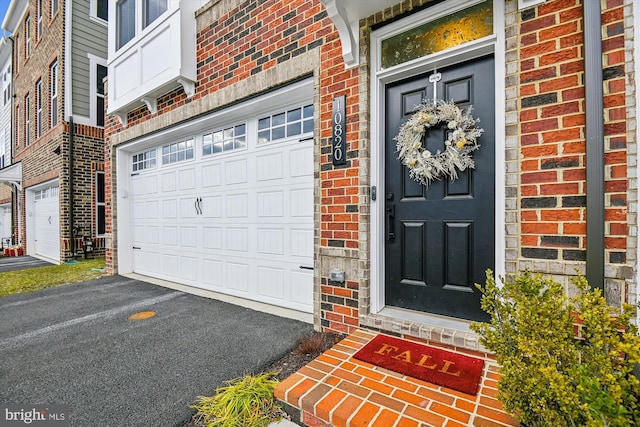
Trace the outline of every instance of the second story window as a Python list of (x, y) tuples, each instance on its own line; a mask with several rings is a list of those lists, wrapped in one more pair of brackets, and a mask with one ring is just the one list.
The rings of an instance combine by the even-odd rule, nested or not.
[(168, 0), (144, 0), (144, 27), (148, 26), (167, 10)]
[(50, 66), (50, 124), (52, 128), (57, 124), (58, 118), (58, 65), (56, 59)]
[(135, 17), (135, 0), (121, 0), (116, 4), (117, 18), (117, 47), (120, 48), (126, 44), (129, 41), (135, 37), (135, 24), (136, 20)]
[(25, 146), (29, 146), (31, 141), (30, 140), (30, 127), (31, 123), (30, 110), (30, 96), (28, 93), (25, 97), (25, 99), (24, 104), (25, 102), (24, 110), (25, 118), (24, 122), (25, 126), (24, 133), (25, 131)]
[(36, 118), (36, 138), (39, 138), (42, 134), (42, 81), (43, 80), (39, 79), (36, 84), (36, 115), (35, 120)]
[(42, 35), (42, 23), (43, 19), (42, 12), (42, 0), (37, 0), (36, 7), (36, 36), (35, 34), (36, 41), (40, 39)]
[(50, 0), (50, 16), (52, 17), (57, 13), (59, 5), (58, 2), (58, 0)]
[(31, 50), (31, 23), (30, 16), (27, 16), (27, 17), (24, 24), (24, 30), (25, 36), (24, 34), (25, 42), (25, 60), (30, 56)]
[(96, 125), (103, 127), (104, 125), (105, 108), (104, 97), (104, 84), (103, 80), (107, 75), (107, 67), (106, 67), (97, 63), (96, 68), (97, 79), (96, 86)]

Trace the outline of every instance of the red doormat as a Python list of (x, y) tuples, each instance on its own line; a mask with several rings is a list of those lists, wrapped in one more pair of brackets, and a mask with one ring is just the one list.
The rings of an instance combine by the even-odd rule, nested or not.
[(353, 357), (360, 360), (406, 375), (473, 395), (477, 394), (478, 386), (482, 376), (484, 364), (484, 360), (463, 355), (401, 339), (383, 335), (378, 335), (356, 353)]

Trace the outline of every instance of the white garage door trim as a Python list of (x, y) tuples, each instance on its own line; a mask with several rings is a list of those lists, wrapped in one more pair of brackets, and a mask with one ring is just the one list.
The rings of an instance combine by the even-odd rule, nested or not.
[[(312, 133), (265, 144), (257, 144), (257, 119), (287, 107), (313, 104), (313, 87), (311, 79), (258, 98), (143, 138), (118, 148), (117, 154), (118, 206), (117, 222), (118, 270), (120, 274), (139, 273), (158, 278), (309, 313), (313, 312), (313, 144)], [(247, 148), (207, 156), (203, 155), (204, 136), (218, 129), (227, 129), (239, 124), (246, 124)], [(162, 165), (162, 146), (188, 141), (194, 146), (193, 157), (170, 165)], [(139, 162), (146, 151), (154, 148), (156, 167), (133, 172), (132, 155)], [(279, 218), (278, 206), (286, 206), (284, 216)], [(308, 242), (301, 247), (294, 247), (300, 241)]]
[(27, 254), (40, 258), (57, 263), (60, 263), (60, 223), (59, 200), (59, 181), (55, 180), (26, 189), (27, 203)]

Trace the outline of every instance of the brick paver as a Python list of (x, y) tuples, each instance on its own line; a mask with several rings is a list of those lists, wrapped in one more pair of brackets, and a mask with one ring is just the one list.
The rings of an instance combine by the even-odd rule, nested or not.
[(518, 422), (502, 410), (502, 404), (496, 399), (498, 374), (498, 366), (489, 356), (450, 347), (445, 349), (474, 357), (483, 357), (486, 363), (478, 395), (471, 395), (409, 377), (354, 359), (352, 355), (374, 338), (376, 334), (366, 331), (358, 330), (283, 382), (276, 388), (276, 397), (301, 411), (301, 421), (308, 426), (338, 426), (351, 427), (370, 426), (401, 427), (438, 427), (483, 426), (498, 427), (519, 426)]

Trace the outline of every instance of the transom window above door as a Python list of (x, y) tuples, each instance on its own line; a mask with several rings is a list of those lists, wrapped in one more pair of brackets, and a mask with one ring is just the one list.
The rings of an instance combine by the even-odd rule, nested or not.
[(245, 123), (230, 127), (203, 135), (203, 155), (207, 155), (246, 148), (246, 125)]
[(190, 139), (183, 141), (163, 146), (162, 151), (162, 164), (164, 165), (189, 160), (194, 158), (194, 139)]

